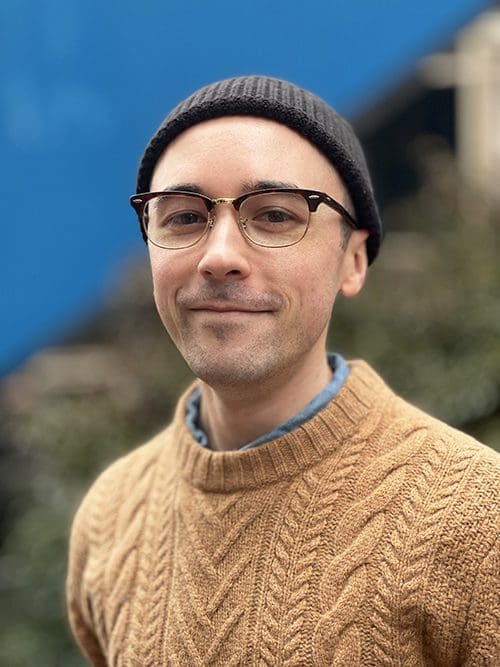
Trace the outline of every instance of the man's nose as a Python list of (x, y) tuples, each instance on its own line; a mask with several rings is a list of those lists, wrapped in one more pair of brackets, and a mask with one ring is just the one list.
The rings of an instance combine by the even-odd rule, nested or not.
[(241, 280), (249, 274), (250, 268), (248, 257), (250, 249), (248, 243), (241, 233), (238, 223), (238, 214), (230, 204), (218, 205), (216, 213), (212, 212), (212, 227), (202, 241), (202, 256), (198, 265), (198, 271), (206, 277), (210, 277), (217, 280)]

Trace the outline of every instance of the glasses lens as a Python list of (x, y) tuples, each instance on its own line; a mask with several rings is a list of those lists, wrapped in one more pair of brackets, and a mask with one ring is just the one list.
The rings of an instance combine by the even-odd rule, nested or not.
[(249, 196), (241, 205), (239, 212), (245, 232), (252, 242), (257, 244), (270, 247), (281, 247), (295, 244), (302, 239), (307, 230), (309, 219), (309, 208), (304, 198), (298, 194), (282, 192), (266, 192)]
[(195, 195), (181, 195), (173, 193), (169, 193), (153, 198), (146, 203), (144, 215), (144, 223), (147, 236), (152, 243), (164, 248), (174, 249), (188, 247), (195, 244), (203, 235), (207, 228), (208, 215), (206, 206), (203, 200)]

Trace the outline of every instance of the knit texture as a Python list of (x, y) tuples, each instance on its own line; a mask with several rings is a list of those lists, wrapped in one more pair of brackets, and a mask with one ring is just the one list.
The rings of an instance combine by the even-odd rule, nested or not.
[(262, 117), (286, 125), (300, 134), (318, 148), (335, 167), (339, 173), (352, 199), (359, 228), (368, 230), (370, 235), (366, 243), (369, 263), (376, 257), (383, 235), (382, 226), (364, 153), (351, 125), (321, 98), (289, 82), (264, 76), (247, 76), (223, 80), (202, 88), (176, 106), (168, 115), (147, 146), (139, 164), (136, 191), (140, 194), (149, 190), (153, 170), (160, 156), (173, 139), (191, 126), (210, 119), (233, 115), (240, 115)]
[(418, 666), (499, 665), (498, 518), (500, 469), (497, 455), (477, 442), (431, 418), (398, 398), (364, 362), (353, 362), (348, 379), (334, 401), (304, 425), (285, 436), (248, 452), (213, 452), (197, 445), (184, 423), (185, 395), (180, 402), (173, 423), (152, 441), (115, 463), (98, 479), (82, 503), (73, 525), (67, 592), (71, 624), (76, 638), (93, 666), (268, 666), (385, 665)]

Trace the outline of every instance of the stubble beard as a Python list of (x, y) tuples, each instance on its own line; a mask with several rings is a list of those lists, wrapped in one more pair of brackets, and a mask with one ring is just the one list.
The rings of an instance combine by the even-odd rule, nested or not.
[[(238, 390), (265, 381), (280, 372), (279, 353), (285, 342), (280, 330), (279, 319), (284, 306), (284, 298), (279, 292), (272, 290), (257, 294), (248, 290), (245, 285), (236, 282), (223, 285), (207, 283), (196, 290), (184, 290), (179, 292), (176, 299), (179, 310), (178, 340), (174, 342), (193, 373), (200, 379), (214, 388)], [(247, 316), (256, 318), (255, 322), (201, 322), (191, 309), (202, 307), (204, 303), (237, 303), (244, 308), (265, 312)]]
[[(217, 391), (238, 395), (259, 394), (271, 391), (291, 379), (297, 366), (301, 363), (318, 341), (323, 329), (321, 322), (316, 330), (303, 329), (298, 322), (293, 323), (284, 321), (282, 316), (286, 309), (285, 299), (280, 293), (272, 290), (258, 295), (248, 293), (244, 285), (236, 283), (229, 283), (223, 286), (206, 285), (195, 292), (186, 290), (177, 294), (178, 315), (177, 338), (174, 343), (195, 376)], [(255, 315), (257, 319), (254, 323), (198, 321), (189, 309), (211, 301), (228, 302), (247, 304), (250, 308), (268, 310), (264, 313)]]
[(187, 335), (180, 351), (189, 367), (196, 376), (214, 389), (239, 391), (250, 386), (266, 385), (282, 373), (287, 364), (279, 358), (284, 344), (281, 336), (270, 341), (268, 337), (263, 336), (257, 340), (244, 341), (244, 332), (234, 330), (232, 326), (221, 326), (207, 327), (205, 339), (202, 344), (197, 336)]
[(275, 325), (247, 337), (241, 329), (237, 331), (230, 326), (211, 328), (210, 335), (201, 336), (199, 330), (196, 334), (186, 335), (179, 349), (186, 362), (196, 376), (218, 393), (234, 399), (245, 398), (250, 401), (258, 396), (271, 395), (292, 381), (299, 368), (304, 364), (311, 351), (317, 346), (322, 336), (316, 332), (284, 329), (279, 321)]

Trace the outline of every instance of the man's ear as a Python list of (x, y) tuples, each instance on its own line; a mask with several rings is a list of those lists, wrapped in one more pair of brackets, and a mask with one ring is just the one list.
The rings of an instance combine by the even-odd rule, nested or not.
[(351, 233), (345, 253), (342, 265), (340, 291), (348, 298), (356, 296), (361, 290), (365, 282), (368, 265), (368, 261), (365, 242), (369, 234), (367, 230), (356, 230)]

